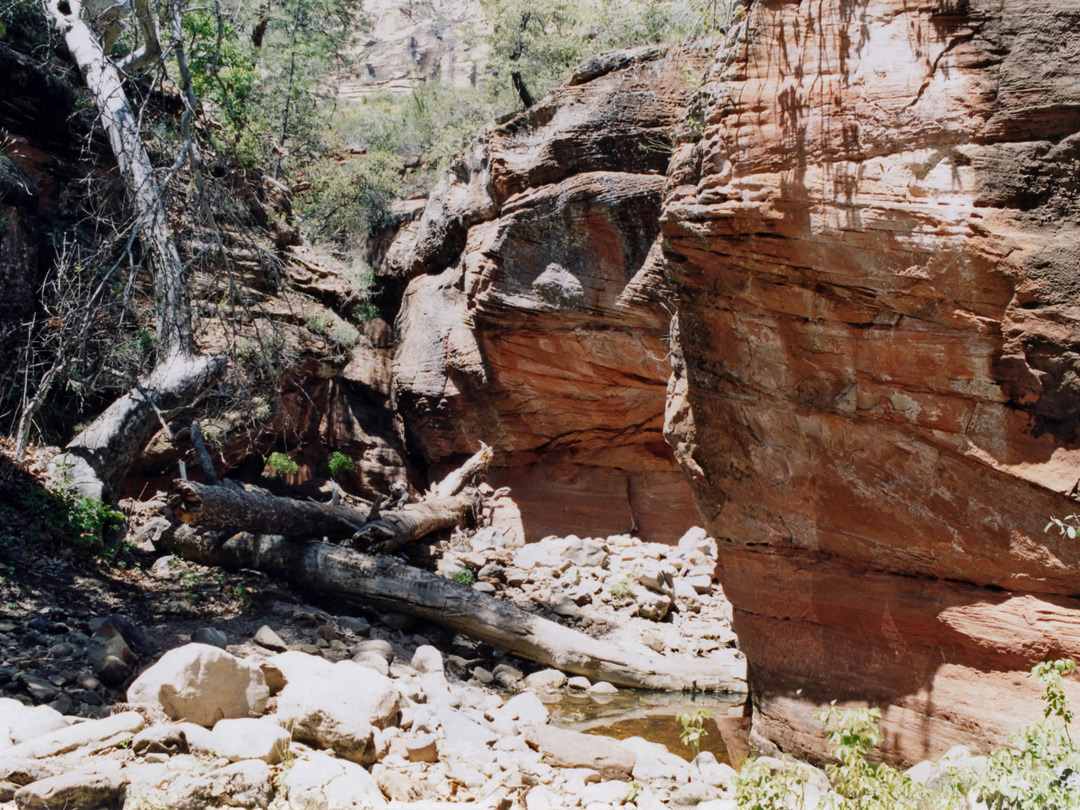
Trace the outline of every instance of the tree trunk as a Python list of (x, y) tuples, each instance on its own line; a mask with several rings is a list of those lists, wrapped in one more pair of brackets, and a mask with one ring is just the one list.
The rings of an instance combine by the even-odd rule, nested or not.
[[(138, 127), (138, 118), (124, 90), (120, 71), (106, 54), (87, 21), (82, 18), (80, 0), (48, 0), (48, 9), (82, 75), (99, 113), (101, 124), (107, 135), (136, 216), (140, 242), (154, 282), (157, 347), (160, 356), (166, 358), (176, 353), (193, 355), (194, 349), (188, 294), (183, 276), (183, 267), (170, 230), (162, 194)], [(145, 2), (140, 2), (140, 9), (150, 10)]]
[[(676, 661), (630, 651), (537, 616), (488, 595), (386, 557), (375, 557), (341, 547), (318, 543), (297, 543), (261, 538), (258, 568), (289, 579), (324, 598), (331, 596), (366, 605), (377, 604), (439, 624), (541, 664), (618, 686), (671, 691), (691, 690), (745, 692), (745, 684), (732, 678), (727, 668), (705, 660)], [(237, 537), (215, 549), (192, 533), (179, 533), (168, 542), (171, 551), (195, 562), (250, 567), (255, 555), (254, 544)]]
[(224, 358), (174, 355), (157, 366), (146, 379), (107, 408), (51, 462), (52, 477), (64, 482), (65, 486), (81, 494), (107, 501), (112, 499), (120, 482), (138, 455), (161, 426), (161, 421), (196, 399), (224, 373), (227, 364)]
[(395, 548), (438, 530), (458, 525), (474, 503), (475, 495), (473, 491), (447, 497), (435, 498), (384, 513), (369, 524), (366, 513), (340, 505), (298, 500), (223, 486), (210, 486), (190, 481), (176, 481), (170, 504), (174, 514), (182, 522), (207, 530), (226, 530), (279, 535), (289, 538), (327, 538), (333, 540), (343, 540), (352, 537), (359, 531), (361, 541), (387, 543)]
[[(143, 257), (154, 283), (158, 366), (146, 378), (108, 408), (53, 461), (52, 473), (77, 492), (104, 500), (112, 498), (118, 484), (167, 414), (191, 403), (223, 374), (227, 366), (223, 359), (196, 356), (188, 296), (182, 264), (169, 227), (161, 189), (138, 127), (138, 119), (124, 90), (120, 71), (106, 53), (83, 15), (80, 0), (47, 0), (47, 10), (82, 74), (96, 106), (134, 210)], [(135, 7), (146, 43), (128, 66), (142, 66), (159, 53), (156, 25), (147, 1), (137, 0)]]

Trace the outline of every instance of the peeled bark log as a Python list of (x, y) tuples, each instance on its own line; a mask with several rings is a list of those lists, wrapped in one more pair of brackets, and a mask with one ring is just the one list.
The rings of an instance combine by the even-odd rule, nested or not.
[(377, 519), (365, 523), (355, 537), (355, 541), (369, 545), (380, 544), (383, 551), (387, 552), (439, 530), (458, 526), (476, 501), (475, 490), (467, 490), (451, 497), (435, 498), (406, 506), (401, 509), (381, 514)]
[(111, 500), (117, 486), (136, 458), (160, 427), (160, 418), (192, 402), (223, 375), (227, 365), (225, 359), (196, 356), (174, 355), (159, 365), (134, 389), (114, 402), (65, 448), (51, 463), (51, 474), (71, 489), (85, 495), (103, 500)]
[(358, 535), (360, 541), (385, 543), (394, 548), (441, 529), (458, 525), (476, 499), (471, 491), (450, 497), (433, 499), (382, 514), (370, 523), (364, 513), (346, 506), (291, 499), (260, 492), (245, 491), (223, 486), (211, 486), (190, 481), (176, 481), (170, 505), (179, 520), (206, 530), (223, 529), (298, 538), (323, 538), (342, 540)]
[[(169, 225), (161, 187), (156, 178), (153, 166), (139, 130), (140, 118), (132, 107), (123, 86), (120, 70), (107, 55), (83, 14), (79, 0), (48, 0), (47, 9), (82, 75), (100, 116), (100, 122), (108, 138), (137, 220), (139, 237), (154, 283), (158, 351), (166, 358), (175, 353), (194, 354), (189, 298), (183, 276), (183, 268)], [(148, 4), (139, 0), (140, 25), (145, 33), (148, 26), (156, 29)], [(140, 59), (154, 50), (149, 40), (146, 49), (139, 51)]]
[(175, 481), (170, 506), (178, 520), (205, 530), (241, 530), (257, 534), (272, 534), (287, 537), (324, 537), (335, 540), (350, 538), (366, 521), (365, 513), (346, 506), (298, 500), (226, 486), (215, 486), (189, 481)]
[[(165, 413), (187, 406), (226, 371), (225, 360), (196, 356), (188, 294), (182, 264), (168, 222), (163, 193), (139, 130), (139, 119), (126, 96), (120, 72), (93, 31), (79, 0), (47, 0), (46, 9), (79, 69), (97, 109), (100, 122), (108, 138), (136, 218), (138, 236), (154, 287), (158, 364), (148, 378), (105, 410), (53, 463), (51, 472), (70, 488), (82, 494), (110, 501), (118, 484), (157, 429)], [(136, 0), (135, 7), (146, 45), (123, 65), (130, 69), (143, 66), (159, 52), (156, 21), (147, 1)]]
[[(325, 598), (330, 595), (361, 604), (377, 604), (442, 625), (541, 664), (623, 687), (676, 691), (686, 690), (744, 692), (746, 685), (733, 679), (727, 669), (707, 661), (674, 661), (629, 651), (534, 615), (488, 595), (386, 557), (376, 557), (341, 547), (318, 543), (291, 543), (261, 538), (258, 568), (290, 579)], [(172, 552), (202, 564), (251, 565), (254, 554), (253, 543), (236, 538), (215, 549), (193, 535), (180, 533), (170, 541)]]
[(449, 474), (442, 481), (430, 488), (430, 497), (448, 497), (457, 494), (469, 484), (485, 473), (494, 456), (493, 450), (487, 445), (481, 442), (481, 449), (475, 453), (461, 466)]

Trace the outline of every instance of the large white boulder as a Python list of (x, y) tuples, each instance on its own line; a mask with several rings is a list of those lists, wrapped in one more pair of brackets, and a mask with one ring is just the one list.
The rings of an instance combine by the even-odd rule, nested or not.
[(11, 746), (24, 742), (36, 736), (46, 734), (68, 726), (71, 722), (59, 712), (47, 706), (28, 707), (11, 698), (0, 698), (0, 751)]
[(288, 772), (285, 781), (289, 810), (357, 810), (385, 806), (386, 802), (374, 777), (363, 768), (351, 762), (333, 758), (324, 754), (312, 753), (309, 757), (296, 761)]
[(315, 676), (328, 674), (333, 667), (333, 663), (321, 657), (298, 651), (289, 651), (272, 656), (267, 660), (267, 664), (275, 668), (280, 672), (286, 683), (292, 682)]
[(397, 721), (402, 701), (400, 693), (389, 678), (373, 670), (350, 661), (344, 661), (333, 665), (327, 672), (290, 681), (278, 697), (277, 719), (298, 741), (333, 750), (343, 758), (362, 764), (369, 764), (374, 760), (373, 729), (387, 727)]
[(258, 759), (272, 765), (281, 762), (287, 753), (291, 739), (289, 732), (268, 718), (240, 718), (221, 720), (215, 725), (211, 735), (210, 748), (219, 755), (227, 758), (231, 761)]
[(15, 802), (19, 810), (50, 810), (55, 807), (67, 810), (94, 810), (98, 808), (116, 806), (122, 801), (126, 784), (121, 764), (110, 761), (106, 761), (34, 782), (15, 792)]
[(157, 663), (141, 674), (127, 691), (128, 703), (158, 707), (173, 719), (182, 719), (210, 728), (219, 720), (257, 716), (264, 711), (269, 695), (266, 679), (260, 668), (213, 646), (193, 643), (169, 651)]

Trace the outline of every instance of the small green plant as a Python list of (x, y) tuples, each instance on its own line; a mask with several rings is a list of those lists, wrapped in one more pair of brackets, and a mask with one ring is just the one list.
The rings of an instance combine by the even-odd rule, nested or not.
[(470, 586), (477, 582), (477, 572), (475, 568), (469, 565), (464, 565), (451, 575), (450, 579), (455, 582), (463, 585)]
[(95, 498), (65, 490), (60, 496), (66, 510), (68, 525), (75, 534), (76, 543), (92, 545), (100, 543), (107, 532), (120, 526), (124, 519), (124, 515), (107, 504)]
[(355, 464), (351, 458), (339, 451), (334, 451), (330, 456), (327, 463), (328, 470), (331, 478), (336, 481), (340, 481), (342, 477), (355, 471)]
[(636, 592), (634, 588), (635, 580), (629, 577), (625, 577), (620, 579), (610, 586), (610, 590), (611, 596), (615, 599), (632, 599), (636, 596)]
[(185, 586), (185, 596), (190, 603), (195, 604), (199, 601), (201, 596), (198, 590), (199, 573), (196, 571), (187, 571), (180, 575), (180, 583)]
[(681, 724), (680, 740), (682, 744), (690, 747), (695, 757), (699, 754), (702, 739), (708, 735), (705, 725), (706, 721), (711, 718), (710, 712), (702, 707), (694, 710), (678, 714), (676, 719)]
[(635, 780), (630, 782), (627, 786), (625, 794), (622, 800), (622, 804), (630, 804), (635, 803), (638, 798), (641, 794), (645, 786), (640, 782)]
[(288, 476), (297, 474), (299, 470), (298, 464), (287, 454), (279, 451), (275, 451), (270, 454), (266, 461), (266, 465), (272, 476), (279, 479), (283, 479)]
[(1053, 528), (1057, 528), (1060, 536), (1064, 536), (1070, 539), (1076, 539), (1078, 531), (1080, 528), (1080, 515), (1072, 514), (1062, 518), (1051, 517), (1044, 529), (1044, 532), (1048, 532)]
[[(834, 702), (827, 710), (815, 714), (815, 718), (830, 726), (827, 737), (832, 746), (832, 756), (838, 761), (825, 767), (836, 794), (832, 802), (837, 810), (860, 810), (872, 808), (876, 810), (918, 810), (927, 806), (929, 799), (928, 790), (905, 774), (884, 763), (868, 762), (866, 758), (882, 737), (879, 725), (881, 711), (877, 708), (855, 709), (838, 709)], [(945, 803), (934, 803), (935, 807), (945, 807)]]
[(1013, 741), (1015, 747), (997, 749), (990, 754), (984, 770), (976, 776), (970, 787), (989, 810), (1075, 810), (1080, 807), (1080, 751), (1072, 740), (1069, 729), (1073, 718), (1064, 690), (1064, 677), (1075, 673), (1075, 663), (1068, 658), (1039, 663), (1032, 668), (1032, 675), (1044, 685), (1044, 720), (1025, 727)]
[(331, 326), (332, 321), (329, 315), (324, 312), (316, 312), (305, 317), (305, 326), (313, 333), (320, 336), (326, 336)]
[(741, 769), (736, 787), (736, 797), (737, 807), (741, 810), (802, 810), (806, 805), (806, 787), (809, 775), (805, 769), (796, 767), (773, 768), (771, 763), (763, 759), (754, 759), (746, 762)]
[(235, 588), (235, 594), (237, 602), (242, 611), (244, 609), (249, 605), (251, 600), (250, 593), (244, 588), (243, 584), (237, 584)]

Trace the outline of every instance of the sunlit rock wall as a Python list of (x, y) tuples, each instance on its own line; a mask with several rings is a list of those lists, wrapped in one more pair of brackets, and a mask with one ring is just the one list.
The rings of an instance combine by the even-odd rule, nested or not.
[(1042, 531), (1049, 517), (1072, 513), (1080, 481), (1080, 240), (1080, 2), (828, 0), (818, 3), (772, 0), (757, 4), (705, 75), (707, 102), (698, 127), (685, 130), (670, 169), (663, 214), (664, 247), (677, 297), (676, 357), (665, 431), (686, 471), (710, 531), (721, 541), (724, 590), (734, 604), (736, 629), (750, 665), (755, 733), (796, 753), (822, 754), (825, 743), (812, 711), (832, 699), (883, 706), (889, 755), (906, 762), (940, 754), (956, 742), (1000, 742), (1011, 729), (1041, 717), (1037, 688), (1025, 673), (1039, 659), (1080, 653), (1080, 543)]
[(671, 54), (648, 48), (599, 59), (584, 66), (570, 84), (490, 133), (457, 161), (434, 192), (419, 225), (391, 248), (383, 274), (408, 285), (396, 327), (399, 338), (393, 369), (397, 400), (413, 450), (435, 466), (452, 464), (487, 441), (497, 451), (491, 484), (512, 486), (526, 536), (535, 539), (554, 532), (596, 536), (632, 530), (651, 540), (673, 541), (698, 521), (685, 480), (662, 436), (665, 389), (670, 372), (667, 337), (670, 312), (657, 242), (661, 201), (674, 128), (683, 120), (690, 93), (685, 76), (702, 68), (702, 54)]

